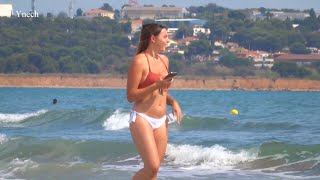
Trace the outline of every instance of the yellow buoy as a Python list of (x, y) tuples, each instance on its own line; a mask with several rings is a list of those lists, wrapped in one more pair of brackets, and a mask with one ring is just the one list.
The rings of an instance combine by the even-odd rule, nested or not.
[(237, 115), (238, 114), (238, 110), (234, 109), (233, 108), (230, 112), (231, 115)]

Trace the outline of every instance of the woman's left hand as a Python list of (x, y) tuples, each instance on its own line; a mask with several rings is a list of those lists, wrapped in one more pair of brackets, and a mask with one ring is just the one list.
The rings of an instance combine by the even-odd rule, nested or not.
[(180, 107), (177, 101), (174, 101), (172, 104), (172, 112), (175, 117), (176, 117), (178, 125), (179, 123), (180, 125), (182, 118), (182, 112)]

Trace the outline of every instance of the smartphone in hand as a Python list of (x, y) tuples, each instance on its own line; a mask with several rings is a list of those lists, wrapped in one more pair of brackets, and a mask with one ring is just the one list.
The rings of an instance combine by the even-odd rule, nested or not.
[(167, 79), (175, 77), (178, 73), (176, 72), (169, 72), (169, 74), (163, 79)]

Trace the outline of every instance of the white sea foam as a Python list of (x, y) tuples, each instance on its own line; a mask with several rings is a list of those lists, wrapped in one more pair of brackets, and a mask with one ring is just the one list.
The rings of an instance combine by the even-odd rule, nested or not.
[(177, 118), (171, 113), (169, 113), (167, 117), (168, 117), (168, 123), (171, 124), (176, 122), (177, 120)]
[(120, 108), (119, 110), (118, 108), (112, 115), (105, 120), (102, 126), (106, 129), (104, 130), (117, 130), (129, 128), (129, 124), (128, 122), (130, 115), (129, 113), (125, 112), (121, 112)]
[(47, 110), (40, 110), (38, 111), (29, 113), (19, 114), (1, 114), (0, 112), (0, 123), (15, 123), (20, 122), (24, 120), (29, 118), (38, 116), (47, 112), (49, 111)]
[[(167, 153), (166, 151), (167, 156), (164, 163), (161, 166), (158, 176), (161, 179), (216, 179), (217, 177), (221, 177), (221, 179), (294, 179), (319, 179), (319, 176), (300, 176), (290, 172), (282, 172), (276, 171), (264, 172), (259, 169), (255, 170), (246, 170), (236, 169), (236, 164), (254, 160), (258, 158), (256, 153), (249, 150), (245, 150), (238, 152), (234, 152), (219, 145), (217, 145), (210, 147), (205, 147), (189, 145), (176, 145), (168, 144)], [(109, 170), (124, 171), (122, 172), (131, 174), (138, 171), (139, 169), (143, 168), (143, 163), (139, 155), (123, 160), (119, 161), (115, 164), (105, 163), (101, 169), (111, 171)]]
[(0, 144), (3, 144), (8, 141), (8, 139), (5, 134), (0, 134)]
[(1, 170), (0, 173), (0, 180), (3, 179), (13, 179), (18, 180), (15, 176), (15, 174), (19, 173), (20, 174), (24, 172), (29, 168), (36, 168), (39, 166), (38, 163), (35, 162), (30, 159), (26, 159), (24, 160), (17, 158), (15, 159), (13, 159), (7, 166), (7, 168)]
[(256, 153), (249, 152), (244, 150), (239, 152), (234, 152), (223, 147), (219, 145), (215, 145), (211, 147), (207, 147), (188, 145), (173, 145), (169, 144), (166, 152), (167, 156), (167, 160), (171, 163), (175, 165), (191, 166), (214, 167), (228, 166), (232, 167), (242, 162), (250, 161), (256, 159), (257, 155)]

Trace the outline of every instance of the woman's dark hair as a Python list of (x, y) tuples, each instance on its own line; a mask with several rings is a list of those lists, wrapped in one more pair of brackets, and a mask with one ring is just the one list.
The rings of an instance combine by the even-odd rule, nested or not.
[(138, 54), (146, 50), (149, 45), (150, 41), (150, 37), (153, 35), (155, 36), (159, 35), (159, 34), (162, 30), (163, 29), (167, 29), (167, 27), (159, 24), (153, 23), (149, 24), (144, 24), (142, 27), (142, 29), (140, 35), (140, 39), (137, 52), (136, 54)]

